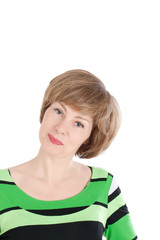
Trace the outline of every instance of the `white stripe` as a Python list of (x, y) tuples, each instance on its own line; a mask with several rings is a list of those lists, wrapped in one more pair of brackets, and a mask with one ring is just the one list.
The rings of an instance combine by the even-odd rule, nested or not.
[(112, 182), (110, 187), (109, 194), (107, 195), (111, 195), (118, 187), (118, 185), (114, 176), (113, 177)]

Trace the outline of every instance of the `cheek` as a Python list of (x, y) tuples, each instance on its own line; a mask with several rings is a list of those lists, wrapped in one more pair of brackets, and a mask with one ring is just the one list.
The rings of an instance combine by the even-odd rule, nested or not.
[(47, 132), (45, 128), (45, 125), (41, 124), (40, 128), (39, 129), (39, 139), (42, 141), (44, 137), (47, 137)]
[(42, 136), (43, 130), (43, 126), (41, 124), (39, 131), (39, 135), (40, 143), (42, 140)]
[(87, 135), (86, 137), (84, 133), (79, 134), (81, 133), (79, 133), (75, 134), (77, 133), (73, 134), (72, 140), (72, 144), (78, 146), (82, 144), (85, 140), (87, 137)]

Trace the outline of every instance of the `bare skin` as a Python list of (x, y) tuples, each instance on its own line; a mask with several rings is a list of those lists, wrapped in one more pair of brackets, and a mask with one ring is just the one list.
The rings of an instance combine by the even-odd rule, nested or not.
[[(86, 186), (90, 180), (91, 176), (91, 169), (85, 165), (72, 160), (76, 152), (83, 143), (84, 145), (91, 133), (93, 124), (93, 119), (89, 116), (85, 116), (74, 110), (70, 106), (63, 104), (63, 107), (60, 102), (55, 102), (45, 112), (39, 133), (39, 137), (41, 144), (39, 151), (36, 157), (31, 160), (16, 166), (9, 168), (13, 180), (20, 189), (32, 197), (42, 200), (59, 200), (71, 197), (81, 192)], [(50, 140), (48, 134), (51, 134), (63, 143), (62, 145), (53, 144)]]
[(91, 171), (89, 167), (80, 163), (76, 162), (75, 163), (75, 171), (71, 173), (70, 177), (65, 178), (58, 182), (54, 184), (48, 184), (50, 183), (44, 181), (43, 179), (35, 177), (31, 172), (31, 161), (28, 161), (28, 162), (9, 168), (11, 175), (11, 176), (13, 180), (20, 189), (30, 196), (37, 199), (46, 201), (57, 200), (65, 199), (73, 196), (78, 194), (79, 193), (86, 187), (90, 180), (91, 176)]

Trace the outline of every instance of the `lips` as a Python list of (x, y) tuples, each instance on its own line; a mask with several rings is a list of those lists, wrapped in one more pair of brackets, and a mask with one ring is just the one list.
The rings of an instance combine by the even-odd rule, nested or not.
[(50, 134), (47, 135), (55, 142), (55, 143), (59, 145), (63, 145), (63, 143), (57, 139), (55, 138)]

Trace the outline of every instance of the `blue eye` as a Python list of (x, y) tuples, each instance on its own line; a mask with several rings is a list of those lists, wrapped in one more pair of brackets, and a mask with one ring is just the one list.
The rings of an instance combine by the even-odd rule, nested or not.
[[(85, 126), (81, 123), (79, 122), (75, 122), (79, 124), (80, 124), (83, 129), (84, 127)], [(58, 112), (63, 113), (57, 108), (53, 109), (56, 110), (58, 110)], [(59, 115), (59, 114), (58, 113), (58, 115)]]
[(62, 111), (59, 111), (60, 110), (56, 108), (56, 109), (53, 110), (57, 110), (60, 112)]
[(83, 129), (84, 127), (84, 125), (79, 122), (76, 123), (79, 123), (82, 127)]

